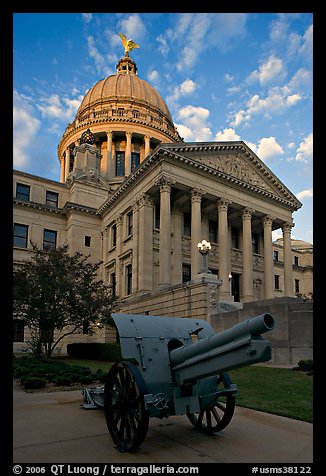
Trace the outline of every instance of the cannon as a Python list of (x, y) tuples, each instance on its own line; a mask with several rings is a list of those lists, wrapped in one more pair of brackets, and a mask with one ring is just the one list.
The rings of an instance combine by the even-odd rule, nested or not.
[(112, 314), (118, 332), (123, 360), (113, 364), (108, 373), (103, 391), (103, 404), (107, 426), (116, 448), (122, 452), (135, 452), (145, 438), (148, 430), (150, 417), (163, 418), (175, 415), (186, 415), (194, 428), (209, 435), (213, 435), (222, 430), (230, 423), (234, 413), (237, 387), (231, 380), (228, 371), (271, 359), (271, 344), (260, 335), (274, 329), (275, 321), (271, 314), (266, 313), (239, 323), (220, 333), (215, 333), (209, 322), (194, 319), (143, 315), (119, 314)]

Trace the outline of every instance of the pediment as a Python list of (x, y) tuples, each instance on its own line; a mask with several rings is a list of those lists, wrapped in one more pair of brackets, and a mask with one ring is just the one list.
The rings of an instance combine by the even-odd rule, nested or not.
[[(215, 142), (211, 143), (197, 143), (177, 145), (172, 146), (172, 144), (167, 147), (171, 151), (180, 156), (189, 161), (188, 163), (193, 162), (194, 166), (202, 170), (205, 169), (215, 175), (218, 171), (218, 176), (236, 185), (251, 189), (260, 193), (265, 193), (290, 203), (297, 209), (301, 207), (301, 203), (273, 173), (262, 160), (258, 158), (250, 148), (243, 142), (238, 142), (222, 143)], [(166, 149), (166, 144), (164, 144), (164, 149)]]

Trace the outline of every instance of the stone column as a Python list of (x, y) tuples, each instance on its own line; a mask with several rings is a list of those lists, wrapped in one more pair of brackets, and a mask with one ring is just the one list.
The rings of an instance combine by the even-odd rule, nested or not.
[(283, 250), (284, 272), (284, 295), (287, 296), (294, 297), (295, 295), (294, 289), (293, 268), (292, 256), (291, 235), (291, 230), (294, 225), (291, 223), (284, 223), (282, 227), (283, 237)]
[(145, 145), (144, 160), (150, 153), (150, 136), (146, 136), (144, 137)]
[(201, 268), (201, 256), (198, 250), (197, 244), (201, 242), (204, 237), (202, 237), (201, 222), (201, 201), (203, 194), (205, 193), (197, 189), (193, 189), (191, 192), (191, 256), (191, 279), (195, 279), (200, 272)]
[(128, 176), (131, 174), (131, 146), (132, 132), (128, 131), (125, 132), (126, 136), (126, 142), (125, 161), (125, 175)]
[(148, 194), (143, 194), (139, 200), (139, 260), (138, 264), (139, 276), (139, 286), (138, 291), (151, 291), (153, 288), (153, 202)]
[(139, 265), (137, 257), (138, 257), (139, 239), (139, 201), (135, 199), (133, 206), (133, 234), (133, 265), (132, 282), (132, 286), (133, 292), (138, 292), (138, 280), (139, 276), (138, 267)]
[(173, 228), (173, 248), (172, 271), (172, 284), (177, 284), (182, 283), (182, 216), (183, 210), (179, 208), (174, 207), (172, 216)]
[(60, 162), (60, 182), (63, 183), (65, 182), (65, 161), (64, 157), (61, 157)]
[(66, 180), (69, 174), (70, 170), (70, 150), (68, 147), (65, 152), (66, 152), (65, 161), (65, 180)]
[(272, 234), (272, 223), (273, 221), (271, 217), (266, 215), (263, 220), (264, 234), (264, 299), (271, 299), (275, 297), (274, 288), (274, 272), (273, 257)]
[(159, 256), (159, 287), (165, 287), (171, 285), (171, 196), (171, 182), (168, 178), (163, 176), (155, 184), (160, 186), (160, 233)]
[(104, 175), (112, 177), (114, 174), (113, 164), (112, 157), (112, 132), (110, 131), (106, 131), (107, 141), (107, 148), (106, 159), (104, 169)]
[(252, 213), (255, 211), (249, 208), (245, 208), (242, 210), (243, 244), (243, 261), (242, 284), (242, 296), (241, 298), (242, 302), (249, 302), (254, 300), (253, 291), (253, 266), (252, 243), (252, 236), (251, 221)]
[(229, 277), (231, 270), (230, 245), (228, 227), (228, 219), (227, 214), (230, 201), (222, 198), (217, 201), (218, 215), (218, 238), (219, 270), (219, 278), (222, 282), (219, 291), (219, 299), (229, 301), (233, 300), (231, 293)]
[(123, 217), (120, 213), (116, 218), (116, 282), (117, 294), (120, 298), (123, 297), (124, 287), (123, 288), (122, 278), (123, 280), (121, 265), (120, 261), (120, 257), (122, 246), (122, 231)]

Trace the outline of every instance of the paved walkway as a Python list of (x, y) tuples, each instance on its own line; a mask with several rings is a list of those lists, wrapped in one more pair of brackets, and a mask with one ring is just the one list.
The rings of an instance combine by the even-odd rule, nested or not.
[(162, 420), (151, 418), (148, 432), (144, 441), (136, 453), (120, 453), (114, 447), (107, 429), (103, 409), (87, 410), (82, 407), (83, 399), (80, 391), (25, 393), (18, 385), (14, 383), (13, 396), (13, 434), (14, 440), (13, 463), (172, 463), (313, 463), (313, 425), (311, 424), (238, 407), (236, 407), (234, 416), (227, 428), (216, 436), (210, 437), (196, 431), (185, 416), (173, 416)]

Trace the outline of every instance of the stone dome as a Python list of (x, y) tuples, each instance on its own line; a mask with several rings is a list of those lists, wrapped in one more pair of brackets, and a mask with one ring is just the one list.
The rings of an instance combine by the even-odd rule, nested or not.
[(100, 80), (87, 92), (77, 112), (77, 117), (83, 116), (87, 111), (105, 109), (111, 102), (112, 106), (116, 103), (122, 104), (123, 102), (132, 103), (135, 108), (140, 106), (154, 110), (155, 113), (165, 116), (172, 125), (173, 123), (172, 118), (168, 108), (161, 96), (148, 82), (138, 77), (136, 63), (128, 56), (126, 56), (119, 61), (116, 67), (118, 72)]
[(165, 116), (172, 122), (172, 119), (168, 108), (159, 93), (148, 83), (134, 74), (117, 73), (97, 82), (86, 94), (77, 112), (77, 116), (82, 115), (90, 108), (97, 108), (97, 106), (104, 105), (109, 102), (119, 101), (120, 102), (124, 100), (129, 102), (133, 102), (135, 106), (139, 105), (148, 106)]

